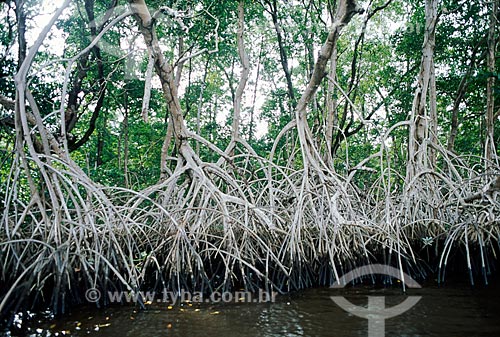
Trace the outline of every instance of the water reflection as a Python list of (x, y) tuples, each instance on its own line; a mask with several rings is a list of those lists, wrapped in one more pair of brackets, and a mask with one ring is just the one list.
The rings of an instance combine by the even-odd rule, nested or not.
[[(354, 316), (342, 310), (331, 300), (330, 296), (343, 296), (356, 305), (366, 305), (368, 296), (386, 296), (386, 308), (400, 303), (407, 297), (398, 289), (350, 288), (352, 289), (309, 289), (289, 295), (278, 296), (276, 303), (186, 304), (169, 308), (165, 305), (151, 305), (147, 311), (137, 311), (130, 307), (116, 307), (99, 310), (89, 307), (81, 308), (63, 319), (40, 323), (30, 322), (30, 332), (20, 333), (12, 333), (11, 336), (60, 336), (65, 335), (78, 336), (148, 337), (155, 336), (229, 336), (233, 337), (254, 336), (272, 337), (293, 336), (337, 336), (341, 337), (368, 336), (368, 325), (366, 320)], [(483, 289), (471, 289), (467, 284), (439, 288), (430, 286), (419, 289), (411, 289), (410, 296), (422, 296), (421, 301), (409, 311), (399, 316), (386, 320), (386, 336), (500, 336), (500, 315), (498, 311), (500, 300), (499, 286), (493, 286)]]

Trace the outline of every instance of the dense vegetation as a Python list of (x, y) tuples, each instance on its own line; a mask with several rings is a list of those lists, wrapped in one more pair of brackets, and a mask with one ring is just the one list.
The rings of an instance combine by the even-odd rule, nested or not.
[(452, 252), (463, 251), (472, 283), (478, 271), (487, 281), (500, 241), (500, 168), (497, 149), (499, 113), (498, 0), (484, 1), (446, 0), (353, 0), (167, 1), (67, 0), (49, 14), (50, 4), (41, 0), (1, 0), (0, 35), (0, 312), (16, 311), (28, 304), (49, 304), (56, 313), (82, 300), (87, 288), (139, 290), (161, 288), (203, 290), (269, 287), (281, 291), (334, 282), (343, 271), (367, 262), (384, 261), (421, 278), (435, 271), (441, 281)]

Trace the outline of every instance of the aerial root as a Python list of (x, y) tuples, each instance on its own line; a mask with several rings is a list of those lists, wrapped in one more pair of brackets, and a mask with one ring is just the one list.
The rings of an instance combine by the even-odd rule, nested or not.
[[(282, 166), (250, 153), (237, 153), (217, 165), (185, 161), (165, 180), (140, 192), (121, 188), (100, 186), (54, 156), (41, 161), (45, 179), (40, 181), (32, 198), (25, 199), (20, 174), (25, 167), (36, 167), (29, 157), (23, 167), (20, 160), (14, 163), (7, 185), (7, 206), (2, 215), (0, 258), (5, 285), (0, 306), (2, 312), (16, 310), (35, 297), (35, 293), (49, 294), (51, 308), (59, 312), (69, 305), (85, 301), (85, 289), (132, 291), (163, 288), (204, 291), (245, 289), (252, 292), (260, 288), (284, 291), (320, 284), (329, 285), (351, 267), (379, 261), (418, 270), (422, 252), (434, 247), (438, 256), (441, 282), (453, 247), (461, 246), (466, 248), (468, 266), (472, 273), (475, 263), (472, 251), (479, 251), (479, 264), (485, 279), (490, 270), (490, 255), (495, 254), (499, 236), (499, 205), (495, 198), (465, 201), (491, 180), (491, 176), (476, 176), (462, 161), (450, 171), (424, 172), (413, 179), (405, 189), (398, 189), (398, 173), (385, 168), (374, 184), (363, 192), (353, 184), (355, 177), (344, 178), (329, 169), (316, 170), (312, 165), (305, 169)], [(19, 297), (19, 303), (10, 300)]]

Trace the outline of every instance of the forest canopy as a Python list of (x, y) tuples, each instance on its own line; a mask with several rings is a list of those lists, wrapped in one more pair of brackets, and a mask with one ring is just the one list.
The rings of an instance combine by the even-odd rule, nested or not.
[[(491, 258), (498, 254), (500, 209), (499, 120), (499, 1), (425, 0), (260, 0), (218, 1), (70, 0), (55, 2), (40, 0), (1, 0), (0, 5), (0, 228), (0, 311), (16, 310), (30, 298), (50, 303), (55, 312), (81, 300), (83, 288), (113, 288), (134, 290), (164, 285), (174, 288), (212, 289), (242, 286), (251, 290), (264, 286), (283, 291), (336, 281), (343, 268), (381, 259), (424, 277), (431, 272), (443, 273), (452, 249), (464, 249), (472, 283), (475, 269), (487, 279)], [(18, 294), (18, 304), (7, 300)]]

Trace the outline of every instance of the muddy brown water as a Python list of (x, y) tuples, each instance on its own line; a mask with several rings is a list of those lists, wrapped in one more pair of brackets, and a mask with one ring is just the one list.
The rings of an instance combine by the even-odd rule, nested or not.
[(487, 286), (479, 286), (472, 288), (464, 283), (449, 285), (439, 288), (432, 284), (419, 289), (411, 289), (405, 296), (399, 288), (376, 289), (369, 287), (358, 287), (342, 289), (319, 288), (303, 290), (287, 295), (278, 295), (274, 303), (194, 303), (171, 306), (162, 303), (149, 305), (147, 310), (139, 311), (130, 306), (116, 306), (100, 309), (90, 306), (79, 307), (62, 318), (49, 320), (33, 319), (23, 325), (24, 332), (15, 331), (5, 332), (4, 336), (100, 336), (127, 337), (182, 336), (223, 337), (264, 336), (268, 337), (289, 336), (368, 336), (368, 321), (346, 312), (331, 300), (330, 296), (342, 296), (355, 305), (367, 305), (367, 296), (384, 296), (386, 308), (402, 302), (408, 296), (421, 296), (421, 300), (407, 312), (385, 321), (385, 336), (500, 336), (500, 283)]

